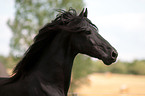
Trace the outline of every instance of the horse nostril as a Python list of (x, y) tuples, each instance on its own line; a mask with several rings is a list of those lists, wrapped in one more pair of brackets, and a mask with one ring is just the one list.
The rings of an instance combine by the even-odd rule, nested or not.
[(112, 53), (112, 58), (115, 59), (116, 59), (117, 55), (117, 54), (114, 50)]

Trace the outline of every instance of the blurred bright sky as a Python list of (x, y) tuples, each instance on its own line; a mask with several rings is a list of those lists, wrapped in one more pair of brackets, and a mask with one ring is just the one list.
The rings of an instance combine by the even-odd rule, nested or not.
[[(118, 60), (119, 59), (125, 61), (131, 61), (135, 59), (145, 59), (145, 0), (85, 0), (86, 4), (86, 6), (88, 9), (88, 17), (99, 29), (99, 33), (114, 46), (117, 50), (119, 54)], [(13, 19), (15, 10), (14, 5), (14, 0), (3, 0), (0, 4), (0, 54), (3, 55), (8, 55), (10, 49), (9, 46), (10, 39), (12, 35), (10, 29), (8, 28), (6, 23), (9, 18)]]

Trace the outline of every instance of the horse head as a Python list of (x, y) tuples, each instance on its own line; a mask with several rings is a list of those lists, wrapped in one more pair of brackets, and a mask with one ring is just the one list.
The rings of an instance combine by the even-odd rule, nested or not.
[(74, 31), (73, 35), (72, 34), (72, 39), (73, 45), (72, 45), (77, 52), (79, 53), (86, 54), (93, 57), (100, 59), (107, 65), (109, 65), (114, 62), (115, 62), (118, 55), (118, 54), (115, 48), (110, 45), (108, 41), (107, 41), (99, 34), (98, 29), (87, 17), (87, 12), (88, 14), (87, 8), (84, 12), (84, 9), (83, 9), (79, 16), (73, 18), (69, 24), (68, 22), (68, 26), (72, 27), (73, 25), (74, 30), (77, 30), (76, 31), (76, 32)]

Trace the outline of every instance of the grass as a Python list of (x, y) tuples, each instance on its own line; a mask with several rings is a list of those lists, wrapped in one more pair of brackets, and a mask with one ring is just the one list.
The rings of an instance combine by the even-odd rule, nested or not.
[(81, 86), (77, 89), (74, 91), (79, 94), (77, 95), (79, 96), (145, 96), (145, 76), (137, 75), (128, 75), (114, 74), (108, 73), (102, 74), (96, 73), (98, 74), (93, 74), (88, 76), (87, 78), (83, 78), (86, 82), (85, 84), (81, 84)]

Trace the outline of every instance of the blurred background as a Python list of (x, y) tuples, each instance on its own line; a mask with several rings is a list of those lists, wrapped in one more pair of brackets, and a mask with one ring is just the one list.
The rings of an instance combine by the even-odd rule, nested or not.
[(32, 44), (33, 40), (39, 29), (47, 23), (54, 19), (58, 13), (54, 9), (63, 9), (67, 10), (71, 7), (77, 10), (78, 14), (84, 8), (88, 8), (88, 17), (99, 29), (99, 33), (116, 48), (119, 54), (118, 59), (115, 63), (109, 66), (105, 66), (100, 60), (93, 58), (80, 54), (75, 58), (72, 74), (72, 81), (70, 90), (69, 95), (70, 95), (79, 96), (145, 96), (145, 0), (5, 0), (0, 3), (0, 77), (7, 77), (11, 74), (12, 70), (21, 58), (28, 47)]

